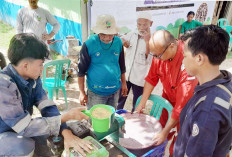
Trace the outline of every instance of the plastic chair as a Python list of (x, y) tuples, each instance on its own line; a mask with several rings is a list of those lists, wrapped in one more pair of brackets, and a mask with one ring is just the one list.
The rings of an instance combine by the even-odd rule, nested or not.
[(232, 26), (228, 25), (229, 26), (224, 26), (223, 30), (224, 29), (225, 29), (227, 33), (228, 33), (230, 37), (230, 41), (229, 46), (231, 52), (232, 50), (232, 33), (231, 35), (232, 30)]
[[(169, 116), (168, 120), (169, 120), (171, 116), (171, 112), (173, 108), (171, 104), (170, 105), (169, 101), (160, 96), (151, 94), (148, 100), (149, 100), (153, 101), (153, 105), (151, 111), (150, 110), (150, 115), (154, 117), (158, 120), (159, 120), (163, 109), (165, 108), (168, 112)], [(136, 106), (137, 108), (137, 104), (138, 105), (140, 101), (142, 96), (141, 96), (137, 99), (135, 107)]]
[[(53, 92), (55, 89), (56, 93), (56, 99), (58, 99), (59, 88), (60, 89), (62, 89), (64, 95), (66, 106), (66, 110), (68, 107), (67, 98), (65, 88), (65, 83), (67, 78), (69, 66), (70, 66), (71, 60), (67, 59), (61, 59), (59, 60), (55, 60), (48, 62), (44, 64), (43, 77), (42, 81), (43, 87), (47, 92), (48, 90), (49, 99), (53, 100)], [(52, 70), (54, 69), (55, 70), (54, 72), (54, 76), (50, 77), (47, 77), (47, 71)], [(63, 79), (62, 78), (63, 71), (65, 68), (65, 75)]]
[(224, 27), (227, 33), (229, 34), (230, 38), (230, 42), (232, 42), (231, 38), (232, 40), (231, 36), (232, 38), (231, 30), (232, 32), (232, 26), (229, 25)]
[[(219, 27), (224, 28), (224, 27), (229, 25), (229, 21), (228, 20), (224, 18), (220, 18), (219, 20), (218, 18), (217, 24)], [(227, 22), (226, 23), (226, 24), (223, 23)]]

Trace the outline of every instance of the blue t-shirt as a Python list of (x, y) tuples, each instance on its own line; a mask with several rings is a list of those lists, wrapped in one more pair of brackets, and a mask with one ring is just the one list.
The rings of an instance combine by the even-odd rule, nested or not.
[(80, 53), (80, 58), (78, 66), (79, 69), (78, 76), (84, 76), (87, 72), (87, 85), (88, 89), (89, 89), (95, 93), (101, 95), (110, 95), (116, 92), (120, 88), (121, 84), (121, 74), (126, 72), (125, 71), (125, 66), (123, 46), (121, 39), (119, 37), (115, 36), (112, 42), (107, 44), (103, 43), (99, 38), (98, 35), (95, 35), (85, 42)]

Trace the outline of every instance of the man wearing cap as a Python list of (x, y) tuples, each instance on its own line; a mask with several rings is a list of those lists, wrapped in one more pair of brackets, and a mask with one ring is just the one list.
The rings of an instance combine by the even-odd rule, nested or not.
[[(100, 104), (106, 104), (115, 107), (118, 101), (120, 86), (122, 89), (122, 95), (126, 95), (127, 91), (125, 75), (126, 70), (125, 65), (123, 45), (121, 39), (115, 35), (119, 30), (116, 24), (114, 17), (110, 15), (101, 15), (97, 17), (96, 26), (92, 29), (96, 34), (89, 39), (84, 43), (80, 52), (80, 59), (78, 65), (78, 81), (80, 92), (79, 100), (81, 105), (86, 105), (89, 110), (93, 105)], [(84, 89), (84, 83), (85, 75), (87, 75), (87, 95)]]
[[(139, 96), (142, 95), (145, 81), (144, 79), (146, 74), (147, 74), (149, 68), (152, 60), (152, 56), (149, 56), (149, 40), (151, 35), (150, 32), (150, 28), (152, 25), (152, 15), (146, 12), (141, 12), (138, 14), (137, 21), (137, 30), (134, 31), (129, 33), (122, 37), (123, 45), (127, 48), (126, 51), (126, 56), (125, 60), (127, 72), (126, 70), (126, 78), (127, 82), (128, 94), (131, 88), (132, 88), (133, 92), (133, 106), (132, 111), (134, 111), (136, 102)], [(126, 101), (127, 97), (120, 96), (119, 99), (117, 109), (123, 109), (124, 105)]]
[[(194, 89), (198, 82), (194, 77), (188, 75), (182, 63), (184, 57), (183, 56), (184, 43), (175, 39), (171, 33), (165, 30), (159, 30), (154, 33), (149, 42), (150, 51), (152, 56), (154, 57), (148, 74), (145, 79), (145, 82), (143, 94), (141, 100), (136, 109), (136, 111), (141, 112), (145, 105), (151, 93), (158, 82), (160, 80), (163, 86), (163, 92), (162, 97), (166, 99), (171, 103), (173, 107), (171, 116), (168, 122), (168, 118), (169, 116), (167, 111), (163, 110), (159, 121), (164, 129), (160, 133), (155, 136), (153, 140), (155, 140), (157, 146), (166, 141), (168, 134), (171, 140), (173, 134), (169, 134), (171, 129), (177, 126), (177, 132), (179, 129), (179, 115), (181, 111), (188, 101), (193, 95)], [(174, 137), (169, 150), (171, 157), (173, 153), (173, 148), (176, 137)]]

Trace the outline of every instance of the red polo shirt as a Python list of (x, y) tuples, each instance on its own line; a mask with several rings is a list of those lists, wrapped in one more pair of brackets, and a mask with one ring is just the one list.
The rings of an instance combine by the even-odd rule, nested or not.
[[(176, 120), (179, 120), (179, 115), (181, 111), (190, 98), (193, 96), (194, 89), (198, 82), (196, 78), (188, 75), (182, 63), (183, 59), (183, 54), (184, 44), (182, 41), (178, 41), (178, 46), (177, 51), (175, 57), (171, 60), (164, 61), (154, 58), (153, 59), (149, 72), (145, 80), (149, 83), (154, 86), (156, 86), (159, 80), (160, 80), (163, 86), (163, 92), (162, 96), (166, 99), (172, 104), (173, 108), (171, 117)], [(168, 118), (168, 112), (164, 109), (160, 118), (160, 122), (164, 128)]]

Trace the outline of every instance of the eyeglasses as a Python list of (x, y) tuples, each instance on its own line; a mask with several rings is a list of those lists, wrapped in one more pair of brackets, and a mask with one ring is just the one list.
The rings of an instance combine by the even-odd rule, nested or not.
[(156, 58), (161, 59), (161, 58), (171, 44), (171, 42), (159, 56), (155, 55), (150, 52), (149, 54)]

